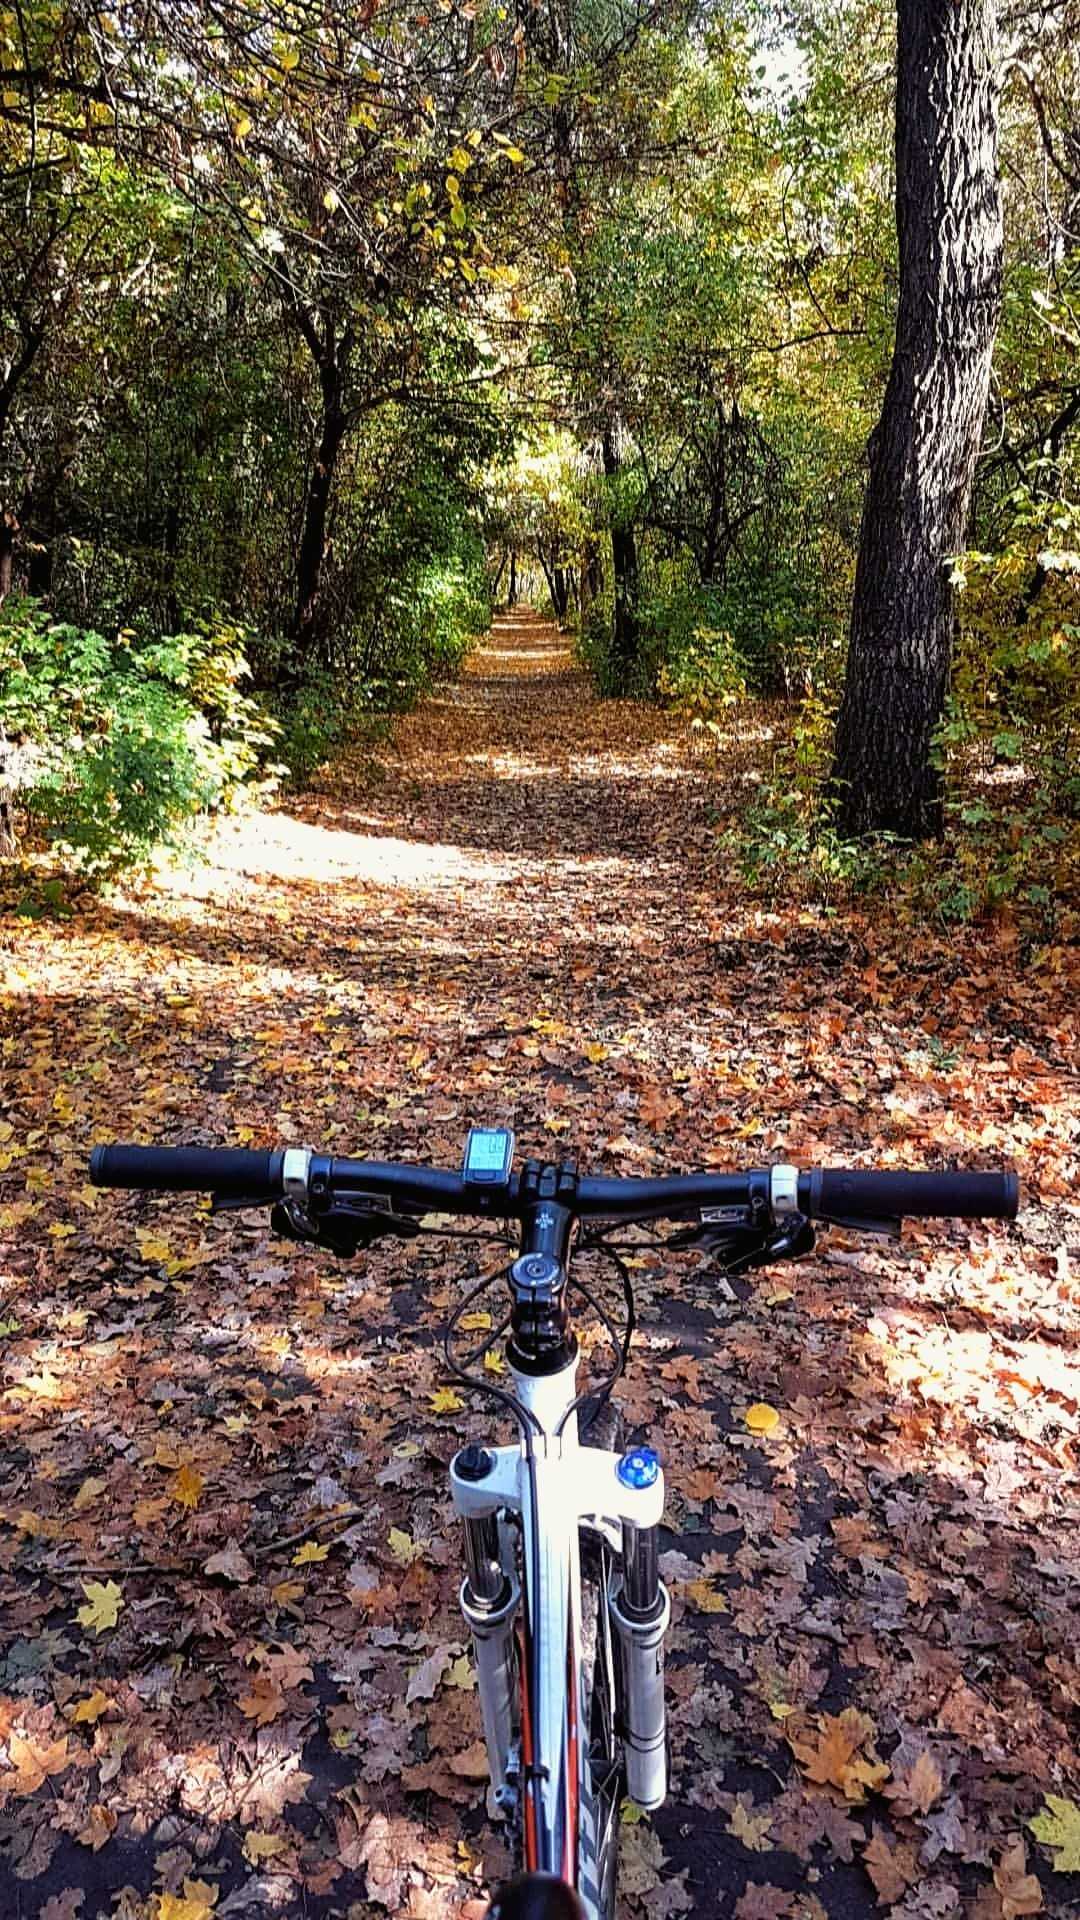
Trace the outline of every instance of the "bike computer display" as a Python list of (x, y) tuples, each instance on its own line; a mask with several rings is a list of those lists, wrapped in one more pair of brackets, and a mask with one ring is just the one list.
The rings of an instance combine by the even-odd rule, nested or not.
[(463, 1175), (466, 1185), (487, 1188), (502, 1188), (508, 1185), (510, 1179), (514, 1147), (514, 1133), (506, 1129), (473, 1128), (469, 1131), (464, 1156)]

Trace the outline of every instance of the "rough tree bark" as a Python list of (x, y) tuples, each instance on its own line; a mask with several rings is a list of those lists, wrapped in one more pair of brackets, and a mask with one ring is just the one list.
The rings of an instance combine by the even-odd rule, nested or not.
[(844, 832), (888, 830), (913, 839), (941, 834), (941, 776), (932, 763), (932, 738), (946, 692), (954, 622), (948, 561), (963, 549), (973, 476), (981, 439), (1001, 296), (1002, 222), (996, 170), (998, 67), (995, 0), (897, 0), (896, 204), (899, 248), (899, 307), (893, 360), (880, 420), (869, 443), (869, 468), (853, 599), (847, 679), (839, 718), (833, 778)]

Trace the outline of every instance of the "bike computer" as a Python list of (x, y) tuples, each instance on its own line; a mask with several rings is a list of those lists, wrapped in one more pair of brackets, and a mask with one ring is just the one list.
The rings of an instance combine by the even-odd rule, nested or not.
[(510, 1181), (514, 1147), (514, 1133), (507, 1129), (472, 1128), (469, 1132), (464, 1155), (463, 1176), (466, 1186), (488, 1189), (504, 1189)]

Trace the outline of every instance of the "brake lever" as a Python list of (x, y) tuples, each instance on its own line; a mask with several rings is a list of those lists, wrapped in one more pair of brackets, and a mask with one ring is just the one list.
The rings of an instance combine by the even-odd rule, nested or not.
[(325, 1247), (340, 1258), (351, 1258), (383, 1237), (413, 1238), (420, 1232), (419, 1222), (366, 1204), (356, 1205), (341, 1200), (324, 1212), (309, 1214), (296, 1201), (284, 1200), (274, 1204), (271, 1215), (271, 1229), (282, 1237), (308, 1244)]
[(883, 1216), (877, 1219), (861, 1218), (853, 1218), (831, 1215), (822, 1218), (821, 1224), (857, 1233), (877, 1236), (897, 1241), (902, 1238), (902, 1218), (898, 1216)]

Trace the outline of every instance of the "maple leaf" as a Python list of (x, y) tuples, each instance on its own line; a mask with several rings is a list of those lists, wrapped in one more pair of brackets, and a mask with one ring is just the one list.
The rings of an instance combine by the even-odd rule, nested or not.
[(734, 1907), (735, 1920), (782, 1920), (795, 1911), (795, 1894), (790, 1890), (782, 1889), (768, 1882), (748, 1884)]
[(90, 1629), (97, 1635), (116, 1626), (120, 1610), (125, 1604), (121, 1587), (110, 1579), (104, 1583), (85, 1581), (81, 1583), (87, 1602), (77, 1609), (76, 1617), (82, 1625)]
[(908, 1842), (891, 1848), (886, 1832), (875, 1823), (870, 1841), (863, 1850), (862, 1859), (875, 1888), (879, 1902), (886, 1905), (892, 1905), (899, 1901), (908, 1887), (918, 1879), (918, 1849)]
[(300, 1566), (324, 1562), (329, 1556), (331, 1549), (330, 1544), (313, 1541), (309, 1541), (301, 1545), (293, 1556), (291, 1565)]
[(708, 1576), (686, 1582), (683, 1591), (699, 1613), (720, 1614), (728, 1612), (728, 1601), (723, 1593)]
[(94, 1725), (97, 1721), (114, 1703), (100, 1688), (95, 1688), (91, 1694), (77, 1703), (72, 1714), (72, 1723)]
[(921, 1749), (907, 1774), (897, 1776), (884, 1790), (885, 1795), (893, 1804), (893, 1812), (901, 1817), (910, 1817), (916, 1813), (927, 1814), (942, 1794), (944, 1783), (942, 1772), (928, 1749)]
[(287, 1704), (284, 1694), (275, 1680), (269, 1674), (259, 1673), (254, 1677), (249, 1691), (239, 1697), (238, 1702), (242, 1712), (260, 1726), (268, 1725), (285, 1711)]
[(456, 1392), (451, 1387), (441, 1387), (428, 1396), (428, 1402), (433, 1412), (437, 1414), (453, 1413), (463, 1411), (464, 1403)]
[(876, 1735), (873, 1721), (849, 1706), (839, 1716), (823, 1715), (818, 1721), (818, 1735), (809, 1741), (794, 1730), (785, 1736), (811, 1782), (838, 1787), (850, 1802), (861, 1805), (868, 1791), (876, 1789), (889, 1777), (890, 1769), (871, 1749), (865, 1754), (859, 1753)]
[(1020, 1920), (1021, 1916), (1039, 1913), (1043, 1903), (1042, 1889), (1037, 1876), (1027, 1871), (1026, 1848), (1022, 1836), (1017, 1836), (1003, 1852), (993, 1874), (993, 1880), (1001, 1899), (1003, 1920)]
[(38, 1920), (77, 1920), (85, 1898), (84, 1889), (68, 1888), (48, 1899), (39, 1910)]
[(46, 1779), (63, 1773), (71, 1763), (68, 1753), (68, 1740), (66, 1735), (54, 1742), (38, 1742), (13, 1730), (8, 1737), (8, 1757), (16, 1771), (14, 1775), (0, 1775), (0, 1784), (19, 1797), (24, 1797), (36, 1792)]
[(1052, 1863), (1055, 1872), (1080, 1872), (1080, 1805), (1061, 1796), (1047, 1794), (1041, 1812), (1027, 1823), (1035, 1838), (1055, 1853)]
[(749, 1850), (757, 1852), (771, 1850), (773, 1843), (771, 1836), (771, 1815), (768, 1807), (757, 1807), (750, 1792), (737, 1793), (727, 1830)]
[(409, 1534), (401, 1529), (391, 1528), (388, 1537), (388, 1543), (392, 1555), (400, 1565), (408, 1567), (421, 1557), (424, 1550), (422, 1544), (415, 1542)]
[(165, 1893), (154, 1896), (157, 1902), (151, 1920), (213, 1920), (213, 1909), (217, 1902), (218, 1888), (202, 1880), (184, 1879), (182, 1895)]

